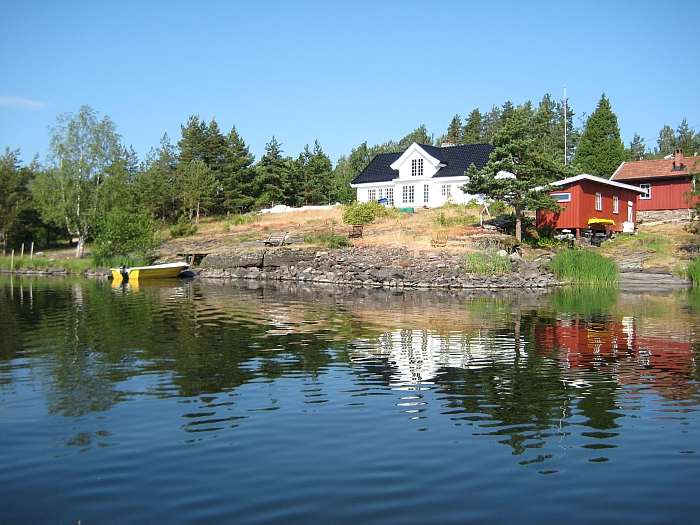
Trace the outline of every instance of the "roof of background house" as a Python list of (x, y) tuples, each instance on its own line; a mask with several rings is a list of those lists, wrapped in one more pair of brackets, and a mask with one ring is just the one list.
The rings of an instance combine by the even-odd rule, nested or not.
[(581, 174), (550, 183), (551, 186), (564, 186), (584, 180), (590, 181), (606, 185), (641, 193), (646, 193), (640, 187), (623, 183), (621, 182), (603, 178), (587, 174)]
[[(462, 176), (472, 163), (479, 169), (482, 169), (488, 160), (490, 154), (493, 150), (493, 146), (489, 144), (479, 144), (459, 145), (444, 147), (438, 147), (429, 145), (419, 144), (425, 151), (445, 165), (438, 170), (434, 177), (447, 177)], [(353, 180), (352, 184), (388, 182), (398, 177), (398, 171), (391, 169), (390, 165), (400, 157), (402, 153), (382, 153), (376, 155), (362, 172)]]
[(700, 172), (700, 157), (693, 156), (691, 157), (682, 157), (679, 166), (674, 167), (675, 158), (633, 161), (623, 162), (617, 169), (611, 177), (611, 180), (622, 181), (640, 179), (654, 179), (665, 178), (686, 177)]

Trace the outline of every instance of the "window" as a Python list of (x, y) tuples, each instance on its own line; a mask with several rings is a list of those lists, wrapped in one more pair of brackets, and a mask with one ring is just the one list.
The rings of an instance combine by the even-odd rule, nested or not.
[(598, 211), (603, 211), (602, 194), (600, 193), (596, 193), (595, 196), (595, 210)]
[(423, 160), (424, 159), (421, 158), (417, 159), (412, 159), (411, 164), (411, 175), (414, 177), (418, 176), (419, 177), (423, 175)]
[(651, 184), (647, 183), (644, 183), (639, 185), (641, 189), (645, 191), (645, 193), (641, 194), (640, 199), (645, 200), (650, 200), (652, 196)]
[(441, 193), (443, 197), (450, 197), (451, 193), (451, 185), (447, 184), (443, 184), (441, 188)]
[(379, 188), (378, 191), (378, 200), (382, 200), (384, 197), (384, 190), (383, 188)]
[(386, 197), (390, 206), (394, 206), (394, 189), (392, 188), (387, 188), (386, 191)]
[(619, 214), (619, 196), (615, 195), (614, 197), (613, 195), (613, 213), (615, 214)]
[(428, 184), (424, 184), (423, 189), (423, 199), (426, 204), (429, 202), (429, 186)]
[(415, 190), (414, 186), (410, 185), (405, 185), (407, 186), (403, 186), (403, 203), (406, 204), (410, 204), (414, 203), (415, 191)]
[(376, 200), (376, 191), (375, 189), (371, 189), (369, 190), (368, 191), (368, 199), (370, 202)]
[(567, 192), (563, 192), (565, 193), (554, 193), (550, 194), (553, 199), (557, 202), (570, 202), (571, 200), (571, 194)]

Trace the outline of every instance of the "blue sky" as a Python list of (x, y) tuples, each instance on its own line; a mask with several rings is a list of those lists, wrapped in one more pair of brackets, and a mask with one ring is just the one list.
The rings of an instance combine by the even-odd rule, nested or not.
[(364, 140), (375, 143), (402, 136), (423, 122), (436, 135), (443, 133), (452, 116), (479, 107), (485, 110), (510, 98), (516, 104), (551, 91), (558, 98), (566, 85), (572, 107), (578, 115), (592, 112), (602, 92), (607, 93), (619, 118), (625, 143), (638, 131), (652, 146), (663, 123), (676, 127), (685, 116), (693, 128), (700, 129), (700, 102), (698, 98), (700, 42), (687, 23), (700, 17), (700, 1), (526, 2), (512, 1), (456, 2), (290, 2), (259, 0), (252, 2), (71, 2), (1, 1), (0, 11), (0, 147), (21, 148), (24, 159), (47, 153), (48, 129), (59, 113), (76, 111), (84, 103), (114, 119), (124, 140), (143, 156), (165, 131), (176, 141), (180, 124), (192, 113), (209, 120), (213, 115), (225, 131), (235, 124), (257, 157), (273, 133), (293, 156), (316, 137), (334, 160)]

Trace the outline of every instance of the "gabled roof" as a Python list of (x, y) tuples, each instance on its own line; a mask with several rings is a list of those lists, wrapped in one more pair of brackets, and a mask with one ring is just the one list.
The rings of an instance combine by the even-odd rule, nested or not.
[(591, 175), (587, 174), (582, 174), (564, 179), (550, 183), (551, 186), (565, 186), (582, 180), (586, 180), (606, 185), (641, 193), (646, 193), (646, 190), (642, 190), (640, 187), (627, 184)]
[(686, 177), (700, 172), (700, 157), (682, 157), (678, 162), (673, 158), (622, 162), (610, 179), (620, 181), (640, 179), (660, 179), (680, 177)]
[[(431, 156), (439, 160), (443, 165), (433, 177), (448, 177), (463, 176), (471, 164), (475, 165), (477, 169), (482, 169), (488, 160), (490, 154), (494, 148), (489, 144), (478, 144), (460, 145), (445, 147), (438, 147), (429, 145), (419, 144), (422, 149)], [(403, 153), (383, 153), (375, 156), (368, 165), (350, 184), (356, 184), (388, 182), (398, 177), (398, 172), (390, 167)]]

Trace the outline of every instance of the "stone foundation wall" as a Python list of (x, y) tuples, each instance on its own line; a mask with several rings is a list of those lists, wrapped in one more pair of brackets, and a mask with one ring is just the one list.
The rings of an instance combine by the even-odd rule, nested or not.
[(692, 220), (694, 216), (694, 210), (690, 209), (680, 209), (676, 210), (657, 210), (637, 211), (637, 219), (639, 223), (660, 222), (679, 222)]
[(503, 275), (487, 276), (468, 274), (463, 270), (464, 254), (447, 252), (435, 253), (392, 248), (383, 249), (353, 248), (328, 251), (321, 251), (298, 248), (272, 248), (263, 250), (233, 252), (225, 255), (209, 255), (202, 261), (200, 277), (212, 279), (243, 279), (326, 283), (357, 286), (411, 288), (451, 288), (488, 289), (511, 288), (543, 288), (559, 285), (558, 281), (536, 262), (513, 260), (514, 272)]

